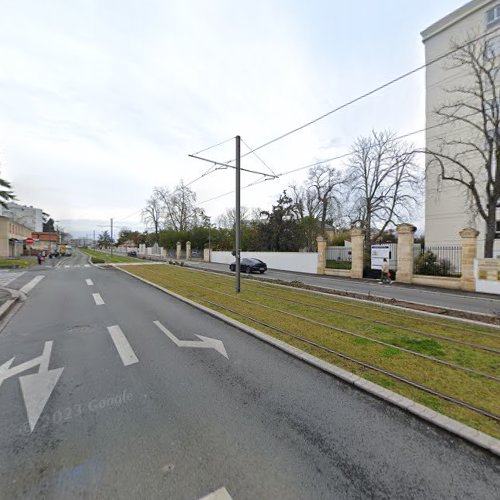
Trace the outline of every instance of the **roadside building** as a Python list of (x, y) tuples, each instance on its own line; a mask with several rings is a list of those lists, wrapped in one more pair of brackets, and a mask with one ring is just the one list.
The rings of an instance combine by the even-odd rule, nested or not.
[(0, 207), (0, 215), (11, 219), (20, 224), (30, 228), (34, 231), (39, 232), (43, 232), (43, 223), (44, 213), (42, 209), (31, 206), (21, 205), (14, 202), (7, 203), (7, 208)]
[[(447, 142), (446, 154), (455, 157), (466, 140), (480, 146), (487, 143), (473, 124), (482, 121), (481, 113), (472, 114), (468, 108), (471, 124), (451, 119), (447, 120), (437, 115), (435, 111), (451, 104), (457, 95), (449, 90), (460, 88), (473, 91), (477, 89), (470, 67), (465, 64), (455, 65), (449, 57), (426, 67), (426, 149), (436, 150), (443, 147), (443, 141)], [(436, 163), (431, 161), (431, 155), (426, 156), (425, 213), (425, 237), (426, 245), (452, 245), (460, 243), (459, 231), (466, 227), (475, 227), (480, 233), (478, 244), (478, 253), (482, 255), (486, 230), (484, 219), (475, 214), (470, 201), (471, 197), (468, 189), (453, 181), (440, 180), (441, 167)], [(431, 25), (421, 33), (425, 49), (426, 64), (451, 50), (454, 44), (460, 44), (490, 32), (487, 37), (482, 39), (496, 55), (500, 54), (500, 0), (473, 0)], [(481, 155), (481, 148), (473, 148), (462, 157), (466, 165), (474, 174), (479, 185), (479, 191), (486, 192)], [(467, 105), (473, 105), (471, 94), (464, 94), (463, 98)], [(494, 252), (500, 252), (500, 241), (495, 241)], [(460, 143), (455, 146), (450, 145), (450, 141)], [(497, 222), (497, 232), (500, 227), (500, 222)], [(464, 113), (464, 108), (458, 112)]]
[(59, 234), (56, 232), (33, 232), (32, 234), (33, 244), (29, 246), (31, 246), (31, 251), (34, 252), (45, 251), (49, 253), (55, 252), (59, 241)]
[(32, 232), (30, 228), (16, 222), (4, 216), (0, 216), (0, 257), (17, 257), (22, 255), (26, 239), (31, 237)]

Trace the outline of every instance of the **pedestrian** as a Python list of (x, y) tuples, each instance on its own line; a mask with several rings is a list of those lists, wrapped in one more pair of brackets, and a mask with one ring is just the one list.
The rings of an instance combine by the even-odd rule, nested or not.
[(42, 258), (41, 253), (38, 253), (37, 256), (38, 260), (38, 264), (41, 265), (42, 261)]
[(388, 262), (386, 258), (385, 259), (384, 257), (381, 271), (381, 275), (380, 282), (378, 282), (382, 284), (386, 283), (391, 284), (392, 282), (390, 275), (389, 263)]

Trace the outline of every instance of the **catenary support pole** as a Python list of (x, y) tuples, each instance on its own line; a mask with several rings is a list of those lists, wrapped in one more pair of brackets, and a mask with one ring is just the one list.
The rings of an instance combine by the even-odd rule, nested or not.
[(240, 147), (240, 137), (239, 134), (236, 138), (236, 167), (235, 171), (236, 175), (236, 194), (235, 227), (235, 255), (236, 261), (235, 265), (236, 275), (236, 282), (235, 289), (236, 293), (240, 293), (240, 221), (240, 170), (241, 166), (240, 164), (241, 160)]

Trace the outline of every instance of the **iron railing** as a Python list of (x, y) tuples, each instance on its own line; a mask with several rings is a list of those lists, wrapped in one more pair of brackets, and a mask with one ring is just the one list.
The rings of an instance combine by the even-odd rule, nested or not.
[(326, 267), (336, 269), (351, 269), (352, 263), (352, 255), (350, 247), (338, 246), (327, 246)]
[(454, 245), (450, 246), (428, 246), (422, 249), (415, 255), (414, 262), (414, 274), (439, 276), (460, 277), (462, 271), (461, 267), (462, 261), (462, 247), (459, 245)]

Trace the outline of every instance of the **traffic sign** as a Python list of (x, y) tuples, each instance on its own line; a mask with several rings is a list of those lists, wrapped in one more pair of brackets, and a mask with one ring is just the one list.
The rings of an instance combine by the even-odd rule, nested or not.
[(25, 243), (28, 244), (33, 244), (33, 238), (26, 238)]

